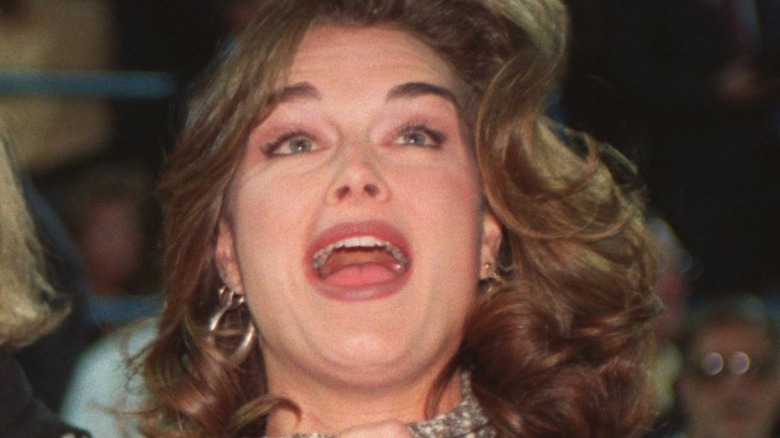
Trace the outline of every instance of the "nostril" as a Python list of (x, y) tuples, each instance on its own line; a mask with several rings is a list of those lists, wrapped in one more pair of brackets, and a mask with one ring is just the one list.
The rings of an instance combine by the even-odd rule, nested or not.
[(379, 188), (374, 184), (367, 184), (364, 186), (364, 190), (369, 196), (373, 196), (372, 197), (377, 195), (379, 191)]
[(336, 191), (336, 195), (338, 199), (342, 199), (346, 197), (349, 194), (350, 190), (349, 186), (342, 186)]
[(382, 190), (380, 185), (375, 183), (366, 183), (362, 185), (362, 191), (360, 192), (354, 191), (359, 185), (354, 186), (349, 184), (344, 184), (333, 190), (329, 196), (329, 198), (333, 201), (339, 202), (344, 201), (353, 196), (362, 197), (360, 196), (365, 196), (369, 198), (379, 198), (382, 194)]

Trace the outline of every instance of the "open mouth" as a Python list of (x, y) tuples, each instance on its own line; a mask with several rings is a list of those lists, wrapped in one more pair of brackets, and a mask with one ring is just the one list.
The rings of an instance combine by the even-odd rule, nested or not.
[(312, 258), (312, 266), (319, 278), (329, 284), (343, 286), (355, 286), (373, 284), (389, 281), (402, 275), (406, 270), (409, 264), (408, 258), (401, 249), (391, 243), (369, 235), (350, 237), (330, 244), (316, 252)]

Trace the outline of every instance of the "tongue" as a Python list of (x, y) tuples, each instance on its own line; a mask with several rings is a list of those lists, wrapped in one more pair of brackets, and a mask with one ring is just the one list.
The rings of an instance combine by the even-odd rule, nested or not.
[(320, 276), (327, 284), (338, 286), (360, 286), (380, 283), (394, 279), (404, 271), (404, 267), (391, 255), (382, 249), (350, 249), (336, 251), (319, 271)]

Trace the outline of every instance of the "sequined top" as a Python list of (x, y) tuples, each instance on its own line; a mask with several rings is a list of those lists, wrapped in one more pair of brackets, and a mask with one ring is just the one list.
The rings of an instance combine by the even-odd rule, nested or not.
[[(473, 394), (468, 373), (464, 373), (461, 378), (461, 385), (462, 401), (454, 410), (425, 421), (408, 425), (409, 430), (415, 438), (494, 438), (496, 434), (495, 429), (492, 427)], [(295, 434), (285, 438), (336, 438), (331, 434), (313, 433), (315, 434)]]

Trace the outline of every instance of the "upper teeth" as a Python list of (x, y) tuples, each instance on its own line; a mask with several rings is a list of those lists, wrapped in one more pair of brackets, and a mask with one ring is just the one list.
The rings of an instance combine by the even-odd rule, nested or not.
[(400, 265), (405, 265), (409, 262), (403, 252), (397, 247), (389, 242), (378, 239), (376, 237), (365, 235), (367, 236), (356, 236), (344, 239), (333, 243), (317, 251), (313, 257), (313, 265), (316, 270), (325, 265), (329, 257), (335, 250), (343, 248), (381, 248), (389, 252), (396, 260)]

